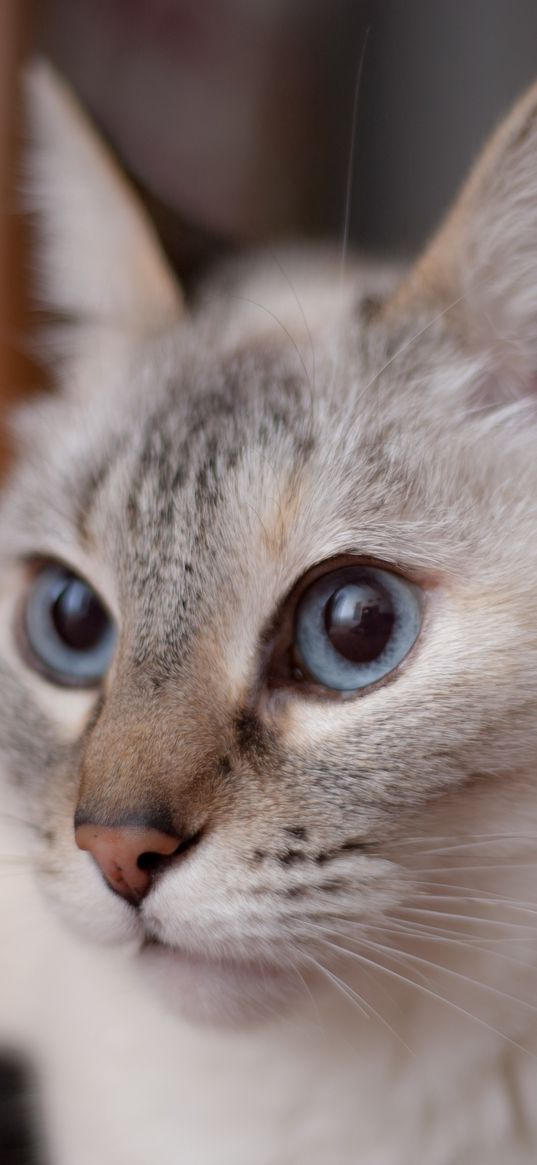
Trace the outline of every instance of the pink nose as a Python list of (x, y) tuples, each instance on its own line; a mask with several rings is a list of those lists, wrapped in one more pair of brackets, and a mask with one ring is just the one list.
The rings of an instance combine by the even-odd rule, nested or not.
[(119, 827), (111, 828), (86, 823), (78, 826), (75, 832), (76, 842), (80, 849), (90, 852), (100, 869), (107, 883), (113, 890), (133, 904), (138, 904), (148, 891), (154, 872), (159, 869), (179, 850), (181, 843), (179, 838), (162, 832), (154, 828)]

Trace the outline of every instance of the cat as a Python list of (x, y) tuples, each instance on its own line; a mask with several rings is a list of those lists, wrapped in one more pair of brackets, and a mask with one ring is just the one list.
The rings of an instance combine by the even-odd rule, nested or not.
[(55, 323), (45, 337), (56, 388), (18, 410), (16, 463), (0, 504), (1, 1033), (4, 1044), (27, 1055), (35, 1072), (51, 1165), (462, 1165), (522, 1165), (537, 1153), (536, 909), (537, 577), (537, 401), (537, 86), (519, 102), (482, 156), (451, 213), (410, 273), (305, 246), (226, 264), (186, 303), (140, 204), (73, 98), (45, 64), (37, 63), (26, 80), (32, 142), (24, 181), (35, 224), (39, 294)]

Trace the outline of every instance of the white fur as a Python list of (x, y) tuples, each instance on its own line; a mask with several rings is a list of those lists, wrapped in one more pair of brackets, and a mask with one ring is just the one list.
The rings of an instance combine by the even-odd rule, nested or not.
[[(28, 1048), (42, 1071), (44, 1103), (54, 1165), (145, 1165), (154, 1159), (165, 1165), (253, 1165), (397, 1165), (531, 1165), (535, 1112), (537, 1030), (524, 1021), (522, 1037), (531, 1052), (527, 1056), (474, 1021), (386, 980), (384, 989), (366, 991), (400, 1035), (400, 1040), (376, 1019), (363, 1017), (350, 1000), (317, 986), (315, 1003), (305, 997), (292, 1011), (245, 1030), (216, 1030), (186, 1023), (160, 1005), (136, 974), (130, 957), (77, 943), (47, 914), (24, 873), (13, 871), (0, 900), (4, 952), (1, 971), (0, 1024), (3, 1036)], [(2, 854), (13, 845), (13, 831), (2, 829)]]

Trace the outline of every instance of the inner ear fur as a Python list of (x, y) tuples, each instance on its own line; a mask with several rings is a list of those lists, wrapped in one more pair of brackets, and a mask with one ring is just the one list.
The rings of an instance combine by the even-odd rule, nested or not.
[(23, 79), (25, 109), (28, 127), (28, 144), (25, 168), (25, 208), (31, 212), (36, 240), (36, 295), (42, 307), (78, 322), (128, 330), (153, 330), (164, 326), (181, 315), (182, 294), (163, 254), (155, 232), (143, 208), (111, 154), (90, 123), (74, 96), (47, 63), (35, 60), (28, 66)]

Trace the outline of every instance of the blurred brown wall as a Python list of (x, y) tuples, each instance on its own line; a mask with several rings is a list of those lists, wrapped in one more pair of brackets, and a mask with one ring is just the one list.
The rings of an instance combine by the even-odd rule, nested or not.
[(16, 357), (13, 337), (16, 333), (20, 302), (18, 289), (20, 284), (17, 272), (18, 258), (18, 246), (15, 236), (15, 224), (13, 186), (15, 162), (15, 106), (16, 72), (23, 27), (24, 5), (18, 0), (3, 0), (0, 4), (0, 474), (4, 472), (7, 456), (7, 446), (5, 432), (5, 413), (7, 402), (14, 396), (18, 375), (15, 366)]

